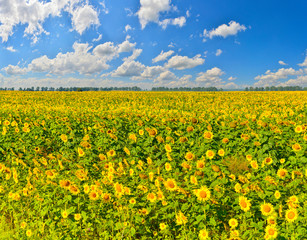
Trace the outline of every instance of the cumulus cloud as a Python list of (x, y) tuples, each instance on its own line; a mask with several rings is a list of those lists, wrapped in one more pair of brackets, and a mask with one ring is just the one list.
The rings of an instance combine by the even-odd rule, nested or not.
[(217, 36), (225, 38), (232, 35), (236, 35), (238, 32), (247, 30), (246, 29), (246, 27), (234, 21), (230, 21), (228, 25), (227, 24), (223, 24), (219, 26), (215, 29), (213, 29), (209, 31), (205, 29), (204, 30), (203, 35), (205, 38), (209, 38), (212, 39), (212, 38)]
[(132, 28), (128, 23), (125, 27), (125, 32), (129, 32), (127, 31), (132, 30)]
[(216, 56), (220, 56), (222, 54), (222, 50), (221, 49), (217, 49), (217, 50), (215, 54)]
[(100, 23), (98, 18), (98, 14), (96, 10), (90, 5), (83, 5), (85, 6), (80, 6), (70, 12), (72, 15), (72, 21), (73, 29), (77, 31), (80, 35), (82, 35), (84, 31), (92, 25), (99, 25)]
[(75, 30), (81, 34), (92, 25), (99, 25), (98, 14), (96, 10), (84, 0), (52, 0), (48, 2), (36, 0), (27, 1), (13, 0), (8, 1), (6, 0), (0, 0), (0, 36), (3, 42), (7, 42), (9, 37), (13, 34), (14, 27), (20, 24), (25, 26), (24, 35), (32, 38), (33, 43), (37, 42), (39, 37), (42, 33), (49, 34), (43, 29), (43, 24), (47, 18), (51, 17), (60, 16), (63, 11), (68, 12), (71, 17), (73, 28)]
[(147, 66), (143, 72), (142, 72), (140, 76), (136, 76), (132, 77), (132, 80), (139, 80), (152, 79), (159, 75), (161, 73), (165, 71), (165, 68), (161, 66)]
[(173, 50), (168, 50), (170, 51), (165, 52), (162, 50), (160, 54), (152, 60), (153, 63), (157, 63), (156, 62), (167, 60), (166, 59), (171, 56), (174, 52)]
[(200, 82), (205, 83), (206, 86), (215, 86), (222, 83), (221, 75), (225, 74), (222, 70), (216, 67), (215, 67), (211, 69), (210, 69), (205, 72), (202, 72), (198, 73), (198, 77), (196, 78), (196, 82)]
[(172, 1), (168, 0), (140, 0), (140, 6), (141, 4), (139, 11), (136, 13), (139, 19), (140, 25), (141, 23), (141, 28), (144, 29), (149, 22), (154, 22), (158, 23), (159, 21), (159, 17), (161, 12), (163, 12), (167, 11), (171, 9), (170, 2)]
[(127, 77), (140, 76), (142, 71), (146, 68), (143, 64), (137, 61), (125, 61), (122, 65), (117, 68), (111, 75), (111, 76), (116, 77)]
[(298, 70), (296, 70), (292, 68), (281, 68), (277, 70), (279, 71), (273, 72), (270, 71), (272, 70), (268, 70), (264, 73), (266, 74), (256, 76), (255, 79), (255, 80), (259, 81), (257, 82), (253, 85), (258, 86), (265, 86), (276, 85), (280, 84), (280, 81), (278, 81), (282, 79), (286, 79), (290, 76), (301, 75), (303, 74), (303, 70), (302, 69)]
[(163, 29), (166, 29), (168, 25), (172, 25), (182, 27), (184, 26), (186, 22), (186, 18), (184, 16), (180, 16), (182, 17), (179, 17), (171, 19), (164, 19), (164, 20), (159, 22), (159, 25), (162, 26)]
[(202, 65), (205, 61), (201, 56), (200, 54), (199, 54), (192, 58), (190, 58), (186, 56), (180, 56), (178, 55), (174, 56), (170, 59), (168, 61), (165, 65), (166, 68), (174, 68), (180, 70), (188, 69), (193, 68), (199, 65)]
[(156, 83), (162, 83), (166, 81), (170, 81), (175, 80), (177, 79), (176, 75), (174, 73), (167, 70), (167, 71), (162, 72), (154, 81)]
[(279, 64), (282, 65), (288, 65), (283, 61), (282, 60), (278, 61)]
[[(92, 47), (87, 43), (79, 43), (75, 42), (73, 45), (73, 51), (65, 53), (58, 53), (55, 58), (51, 59), (44, 55), (38, 58), (32, 60), (32, 61), (27, 67), (23, 68), (16, 66), (11, 65), (2, 69), (9, 74), (13, 75), (20, 74), (24, 74), (28, 72), (45, 72), (49, 74), (64, 75), (64, 74), (73, 73), (85, 74), (85, 75), (98, 73), (109, 68), (107, 62), (113, 59), (118, 57), (120, 53), (126, 51), (132, 51), (135, 45), (126, 40), (127, 41), (115, 46), (113, 42), (107, 42), (103, 44), (98, 45), (91, 51)], [(138, 50), (133, 52), (132, 56), (129, 59), (129, 61), (134, 60), (142, 51)]]

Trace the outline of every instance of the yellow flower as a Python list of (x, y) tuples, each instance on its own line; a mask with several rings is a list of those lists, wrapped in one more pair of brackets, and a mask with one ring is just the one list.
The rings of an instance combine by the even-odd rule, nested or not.
[(172, 169), (172, 168), (171, 164), (167, 163), (166, 162), (165, 167), (166, 171), (171, 171)]
[(99, 195), (98, 192), (94, 191), (91, 191), (89, 194), (89, 196), (90, 200), (94, 200), (95, 201), (99, 199)]
[(124, 147), (124, 150), (127, 155), (130, 156), (130, 150), (126, 147)]
[(241, 210), (244, 210), (242, 211), (247, 212), (250, 208), (251, 205), (250, 200), (249, 200), (245, 197), (244, 196), (240, 196), (239, 199), (239, 204), (241, 208)]
[(268, 203), (263, 203), (260, 207), (261, 212), (264, 216), (268, 216), (272, 214), (274, 212), (274, 208), (272, 204)]
[(110, 157), (114, 157), (116, 155), (116, 151), (112, 149), (112, 151), (111, 149), (108, 153), (107, 151), (107, 156)]
[(160, 223), (159, 226), (161, 231), (165, 230), (167, 228), (167, 224), (163, 223)]
[(65, 143), (69, 140), (68, 139), (67, 135), (63, 134), (60, 136), (60, 137), (63, 142)]
[(172, 152), (172, 149), (170, 145), (168, 144), (166, 144), (165, 147), (166, 152)]
[(203, 135), (205, 139), (213, 139), (213, 133), (209, 131), (206, 131), (206, 133), (205, 131)]
[(78, 155), (81, 157), (85, 155), (85, 152), (80, 148), (78, 148)]
[(156, 197), (155, 193), (149, 193), (147, 196), (147, 200), (148, 200), (153, 203), (154, 202), (155, 202), (157, 198)]
[(300, 151), (302, 148), (299, 143), (295, 143), (292, 147), (293, 150), (296, 151)]
[(191, 152), (187, 152), (185, 156), (185, 159), (189, 161), (193, 160), (195, 157), (196, 156), (192, 153)]
[(64, 212), (63, 210), (61, 214), (63, 218), (67, 218), (69, 214), (66, 209), (65, 211), (64, 209)]
[(209, 234), (207, 230), (206, 229), (202, 229), (201, 231), (200, 229), (199, 235), (198, 235), (200, 240), (207, 240), (209, 238)]
[(254, 169), (258, 169), (258, 165), (257, 161), (254, 160), (250, 162), (251, 167)]
[(295, 127), (295, 132), (297, 133), (301, 133), (303, 130), (302, 126), (299, 125)]
[(274, 194), (274, 196), (277, 200), (278, 199), (281, 197), (281, 194), (277, 189)]
[(139, 135), (143, 136), (144, 134), (144, 130), (140, 129), (142, 130), (139, 130)]
[(206, 154), (207, 158), (212, 159), (213, 159), (213, 158), (215, 155), (215, 153), (211, 150), (207, 150)]
[(177, 189), (177, 185), (175, 180), (173, 179), (166, 179), (168, 180), (164, 182), (164, 186), (165, 186), (167, 190), (171, 191), (175, 191)]
[(78, 214), (74, 214), (74, 218), (77, 222), (78, 221), (81, 219), (81, 214), (77, 213)]
[(267, 223), (270, 225), (276, 225), (276, 218), (273, 216), (269, 216), (267, 219)]
[(286, 176), (288, 172), (286, 169), (279, 169), (277, 172), (277, 176), (280, 178), (284, 179)]
[(276, 227), (272, 225), (268, 225), (270, 226), (267, 226), (265, 230), (266, 234), (268, 237), (268, 239), (275, 239), (277, 237), (278, 233)]
[(27, 230), (26, 232), (26, 236), (29, 237), (33, 236), (32, 235), (32, 231), (31, 230)]
[(234, 228), (238, 226), (238, 221), (236, 219), (232, 218), (231, 218), (228, 223), (230, 224), (228, 225), (232, 228)]
[(129, 203), (133, 205), (137, 203), (136, 202), (135, 198), (131, 198), (129, 201)]
[(272, 158), (270, 157), (266, 157), (268, 158), (265, 158), (264, 162), (268, 165), (272, 164), (273, 162)]
[(191, 176), (190, 177), (190, 182), (195, 185), (199, 184), (198, 183), (197, 178), (193, 175)]
[(209, 190), (206, 186), (203, 186), (199, 189), (195, 190), (195, 194), (197, 197), (199, 201), (206, 201), (210, 199), (211, 194)]
[(27, 225), (27, 223), (23, 221), (20, 225), (21, 228), (24, 229), (25, 229), (25, 228)]
[(252, 159), (252, 155), (246, 155), (246, 159), (249, 161), (253, 160)]
[(176, 221), (177, 225), (187, 224), (185, 223), (187, 223), (187, 219), (184, 214), (180, 211), (176, 214)]
[(218, 152), (219, 157), (220, 156), (224, 156), (225, 154), (225, 153), (224, 149), (219, 149)]
[(297, 210), (293, 208), (294, 209), (288, 209), (286, 212), (285, 216), (286, 220), (290, 223), (294, 222), (298, 217), (298, 215)]

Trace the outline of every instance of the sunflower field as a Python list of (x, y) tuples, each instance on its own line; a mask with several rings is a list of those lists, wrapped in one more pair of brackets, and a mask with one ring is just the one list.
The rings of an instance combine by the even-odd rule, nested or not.
[(307, 239), (307, 93), (303, 92), (192, 92), (0, 92), (0, 239), (193, 239), (210, 240), (233, 239), (261, 239), (300, 240)]

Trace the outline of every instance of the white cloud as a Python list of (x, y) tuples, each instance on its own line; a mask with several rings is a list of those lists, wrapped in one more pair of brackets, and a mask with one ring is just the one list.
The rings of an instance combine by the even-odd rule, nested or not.
[(180, 16), (182, 17), (179, 17), (171, 19), (164, 19), (164, 20), (159, 22), (159, 25), (162, 26), (163, 29), (166, 29), (168, 25), (172, 25), (182, 27), (184, 26), (186, 22), (186, 18), (184, 16)]
[(140, 4), (141, 6), (138, 12), (136, 13), (139, 19), (142, 29), (144, 29), (149, 22), (154, 22), (158, 23), (159, 21), (159, 17), (161, 12), (163, 12), (167, 11), (171, 9), (170, 2), (172, 1), (168, 0), (140, 0)]
[(208, 30), (204, 29), (203, 35), (205, 38), (209, 38), (211, 39), (214, 37), (219, 36), (225, 38), (232, 35), (236, 35), (238, 32), (247, 30), (245, 29), (247, 28), (243, 25), (240, 25), (240, 24), (234, 21), (230, 21), (228, 25), (224, 24), (221, 25), (215, 29), (210, 30), (212, 31), (206, 31)]
[(142, 72), (140, 76), (138, 76), (132, 77), (132, 80), (139, 80), (152, 79), (161, 73), (165, 71), (165, 68), (161, 66), (147, 66), (143, 72)]
[(125, 27), (125, 32), (129, 32), (128, 31), (133, 29), (128, 23)]
[(156, 83), (162, 83), (166, 81), (170, 81), (178, 79), (177, 78), (176, 76), (173, 72), (167, 71), (163, 72), (153, 81)]
[(160, 54), (152, 60), (153, 63), (157, 63), (156, 62), (167, 60), (166, 59), (171, 56), (174, 52), (173, 50), (168, 50), (170, 51), (165, 52), (162, 50)]
[(254, 84), (254, 85), (259, 87), (260, 86), (265, 86), (276, 85), (280, 84), (279, 80), (282, 79), (286, 79), (290, 76), (301, 75), (303, 74), (303, 70), (302, 69), (298, 70), (294, 70), (293, 68), (281, 68), (277, 70), (279, 71), (273, 72), (272, 72), (269, 70), (266, 71), (265, 74), (256, 76), (255, 79), (259, 81)]
[[(20, 67), (16, 66), (9, 66), (3, 69), (9, 74), (24, 74), (28, 72), (45, 72), (49, 74), (63, 75), (65, 74), (74, 73), (85, 74), (85, 75), (98, 73), (109, 68), (107, 62), (119, 56), (119, 53), (130, 50), (131, 51), (135, 44), (131, 44), (127, 39), (126, 41), (116, 46), (115, 46), (113, 42), (107, 42), (103, 44), (98, 45), (91, 51), (92, 47), (87, 43), (79, 43), (75, 42), (73, 45), (73, 51), (65, 53), (58, 53), (54, 59), (50, 59), (45, 55), (35, 59), (26, 67), (21, 69)], [(135, 50), (130, 58), (129, 56), (130, 61), (136, 58), (140, 54), (141, 50)]]
[(214, 86), (218, 85), (222, 83), (221, 78), (222, 75), (225, 74), (222, 70), (216, 67), (215, 67), (211, 69), (210, 69), (205, 72), (202, 72), (198, 73), (198, 77), (196, 78), (196, 82), (200, 82), (205, 83), (206, 86)]
[(215, 54), (216, 56), (220, 56), (222, 54), (222, 50), (221, 49), (217, 49), (217, 50)]
[(93, 39), (93, 42), (97, 42), (101, 40), (102, 38), (102, 34), (99, 34), (99, 36), (97, 38)]
[(6, 71), (7, 74), (14, 75), (22, 75), (26, 73), (28, 71), (25, 69), (21, 68), (18, 66), (8, 65), (8, 66), (2, 69), (2, 70)]
[(36, 43), (42, 33), (50, 34), (43, 29), (43, 24), (47, 18), (61, 15), (62, 11), (69, 12), (72, 17), (72, 24), (75, 30), (82, 34), (84, 30), (93, 25), (99, 25), (98, 14), (93, 8), (92, 6), (87, 4), (87, 1), (83, 0), (52, 0), (48, 2), (36, 0), (27, 1), (15, 0), (1, 0), (0, 9), (0, 36), (3, 42), (7, 42), (9, 37), (13, 34), (14, 27), (18, 25), (26, 25), (24, 32), (24, 36), (31, 36), (33, 43)]
[(111, 76), (116, 77), (127, 77), (140, 76), (142, 71), (146, 68), (143, 64), (137, 61), (125, 61), (122, 65), (117, 68), (111, 75)]
[(142, 52), (144, 50), (140, 49), (134, 49), (134, 50), (131, 56), (124, 58), (123, 61), (132, 61), (138, 58)]
[(283, 61), (282, 60), (278, 61), (279, 64), (282, 65), (288, 65)]
[(5, 49), (11, 52), (15, 52), (18, 51), (11, 46), (10, 46)]
[(307, 67), (307, 55), (303, 63), (297, 64), (302, 67)]
[(176, 44), (172, 42), (167, 46), (170, 48), (174, 48)]
[(232, 77), (232, 76), (228, 78), (229, 81), (233, 81), (237, 79), (236, 77)]
[(120, 53), (124, 52), (128, 52), (133, 51), (131, 50), (135, 47), (136, 43), (132, 43), (128, 41), (130, 40), (125, 40), (124, 42), (118, 45), (118, 52)]
[(186, 16), (189, 18), (191, 15), (189, 10), (186, 11)]
[(168, 61), (165, 65), (166, 68), (174, 68), (180, 70), (193, 68), (199, 65), (201, 65), (206, 61), (201, 57), (200, 53), (192, 58), (190, 58), (186, 56), (180, 56), (178, 55), (174, 56), (170, 59)]
[(72, 21), (73, 29), (77, 31), (80, 35), (82, 35), (84, 31), (92, 25), (97, 25), (97, 27), (100, 23), (98, 18), (98, 14), (97, 12), (92, 6), (88, 5), (86, 5), (78, 7), (69, 13), (73, 14), (72, 15)]
[(282, 83), (279, 85), (284, 86), (299, 86), (306, 87), (307, 85), (307, 75), (301, 75), (303, 76), (299, 76), (295, 79), (291, 79), (285, 82), (286, 83)]

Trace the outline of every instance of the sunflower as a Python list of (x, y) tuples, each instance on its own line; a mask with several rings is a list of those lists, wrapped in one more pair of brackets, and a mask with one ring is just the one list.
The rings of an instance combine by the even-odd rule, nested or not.
[(27, 225), (27, 223), (23, 221), (20, 225), (21, 228), (24, 229), (25, 229), (25, 228)]
[(112, 149), (108, 152), (107, 151), (107, 156), (110, 157), (114, 157), (116, 155), (116, 151)]
[(274, 197), (278, 200), (281, 196), (281, 194), (277, 189), (274, 194)]
[(75, 185), (70, 185), (69, 190), (73, 195), (78, 195), (80, 192), (79, 188)]
[(170, 191), (173, 191), (177, 189), (177, 185), (175, 180), (173, 179), (166, 179), (168, 180), (164, 182), (164, 185), (166, 188), (167, 189)]
[(283, 158), (284, 159), (280, 159), (280, 163), (282, 164), (285, 163), (285, 159)]
[(274, 208), (272, 204), (268, 203), (263, 203), (260, 207), (261, 212), (264, 216), (268, 216), (272, 214), (274, 212)]
[(299, 143), (295, 143), (292, 147), (293, 150), (296, 151), (300, 151), (302, 148)]
[(154, 203), (155, 202), (157, 198), (155, 193), (149, 193), (147, 196), (147, 200), (148, 200), (152, 203)]
[(84, 191), (86, 194), (89, 193), (90, 189), (89, 185), (85, 184), (84, 186), (83, 184)]
[(31, 230), (27, 230), (26, 232), (26, 236), (29, 237), (33, 236), (32, 235), (32, 231)]
[(247, 212), (250, 208), (251, 205), (250, 200), (249, 200), (245, 197), (244, 196), (240, 196), (239, 199), (239, 204), (241, 208), (241, 210), (244, 210), (242, 211)]
[(177, 225), (187, 224), (185, 223), (187, 223), (187, 219), (185, 215), (180, 211), (176, 214), (176, 221)]
[(249, 161), (253, 160), (252, 159), (252, 155), (246, 155), (246, 159)]
[(212, 159), (213, 159), (213, 158), (215, 155), (214, 151), (210, 150), (207, 150), (206, 154), (207, 158)]
[(192, 153), (191, 152), (187, 152), (185, 156), (185, 159), (189, 161), (193, 160), (195, 157), (196, 156)]
[(203, 136), (205, 139), (209, 139), (209, 140), (213, 139), (213, 133), (211, 131), (207, 131), (205, 132), (204, 132)]
[(295, 132), (297, 133), (301, 133), (303, 130), (302, 126), (299, 125), (295, 127)]
[(85, 155), (85, 152), (80, 148), (78, 148), (78, 155), (81, 157)]
[(130, 155), (130, 150), (126, 147), (124, 147), (124, 151), (129, 157)]
[(196, 189), (195, 191), (195, 195), (196, 195), (199, 201), (206, 201), (210, 199), (211, 194), (209, 190), (206, 186), (202, 186), (200, 189)]
[(67, 218), (69, 214), (67, 210), (64, 210), (64, 212), (63, 210), (61, 214), (63, 218)]
[(172, 152), (172, 148), (171, 148), (170, 144), (166, 144), (165, 147), (166, 152)]
[(102, 196), (102, 200), (106, 203), (111, 201), (111, 195), (108, 193), (103, 193)]
[(285, 216), (286, 220), (290, 223), (294, 222), (298, 217), (297, 209), (293, 209), (295, 208), (291, 209), (288, 209), (285, 214)]
[(144, 134), (144, 130), (140, 129), (139, 131), (139, 135), (143, 136)]
[(135, 198), (131, 198), (129, 201), (129, 203), (133, 205), (137, 203), (136, 202)]
[(271, 157), (267, 157), (266, 159), (265, 157), (265, 161), (264, 159), (265, 164), (269, 165), (273, 163), (273, 161)]
[(122, 184), (116, 183), (114, 184), (114, 188), (116, 192), (116, 194), (118, 194), (120, 196), (124, 194), (124, 188)]
[(276, 218), (273, 216), (269, 216), (267, 219), (267, 224), (272, 225), (276, 225), (277, 223), (276, 222)]
[(165, 230), (167, 228), (167, 224), (163, 223), (160, 223), (159, 226), (161, 231)]
[(196, 164), (197, 169), (203, 169), (205, 166), (205, 162), (202, 160), (198, 160)]
[(165, 167), (166, 171), (171, 171), (172, 169), (172, 168), (171, 164), (167, 163), (166, 162)]
[(188, 126), (186, 130), (188, 131), (186, 132), (191, 132), (195, 129), (194, 128), (193, 126)]
[(89, 193), (89, 197), (91, 201), (92, 200), (95, 201), (99, 199), (99, 195), (98, 192), (94, 191), (92, 191)]
[(68, 139), (67, 135), (63, 134), (60, 136), (60, 137), (63, 142), (65, 143), (69, 140)]
[(229, 139), (227, 138), (223, 138), (222, 140), (222, 144), (223, 143), (225, 144), (229, 142)]
[(190, 177), (190, 182), (195, 185), (199, 184), (198, 183), (196, 176), (192, 175)]
[(257, 161), (254, 160), (250, 162), (251, 167), (254, 169), (258, 169), (258, 165)]
[(77, 213), (78, 214), (74, 214), (74, 218), (77, 222), (78, 221), (81, 219), (81, 214)]
[(218, 155), (222, 157), (226, 154), (225, 153), (224, 149), (219, 149), (218, 151)]
[(206, 229), (202, 229), (201, 231), (200, 229), (199, 235), (198, 235), (200, 240), (205, 240), (209, 238), (209, 234), (207, 230)]
[(228, 225), (232, 228), (236, 228), (238, 225), (238, 221), (236, 219), (232, 218), (231, 218), (228, 223), (230, 224)]
[(280, 178), (284, 179), (286, 176), (288, 172), (286, 169), (279, 169), (277, 172), (277, 176)]
[(68, 180), (60, 180), (60, 182), (59, 182), (61, 187), (66, 189), (70, 189), (69, 188), (71, 184), (72, 183)]
[(266, 235), (268, 238), (269, 239), (275, 239), (277, 237), (278, 233), (276, 227), (272, 225), (268, 225), (270, 226), (267, 226), (265, 230), (266, 234)]

